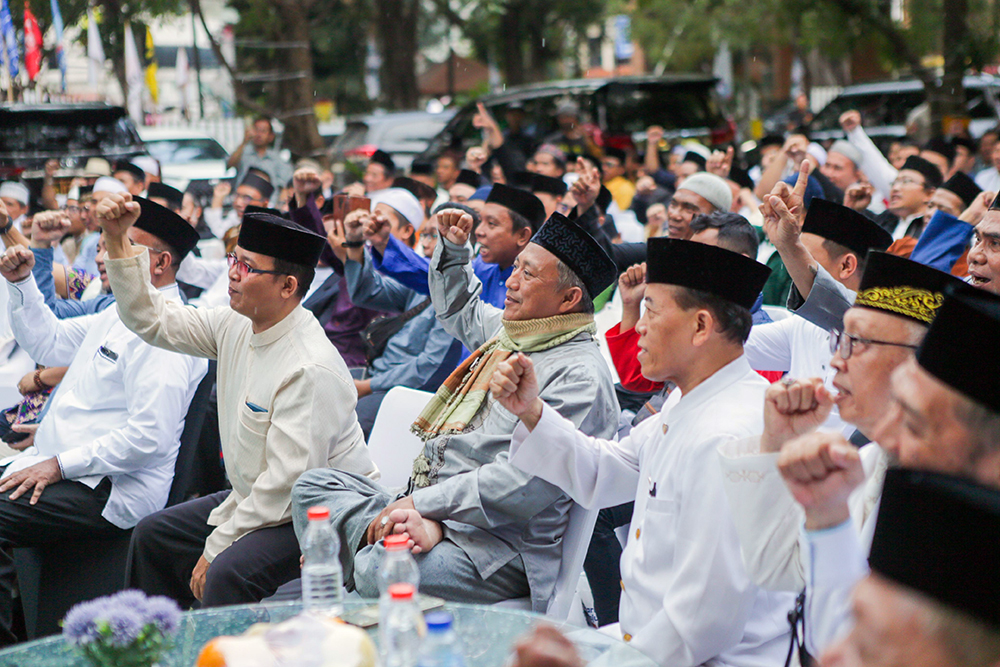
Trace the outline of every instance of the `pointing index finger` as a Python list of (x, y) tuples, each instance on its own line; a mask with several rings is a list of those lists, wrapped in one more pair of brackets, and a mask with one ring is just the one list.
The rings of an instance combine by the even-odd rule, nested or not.
[(793, 190), (793, 194), (800, 198), (804, 197), (809, 175), (811, 173), (812, 167), (811, 163), (807, 160), (804, 160), (800, 166), (797, 180)]

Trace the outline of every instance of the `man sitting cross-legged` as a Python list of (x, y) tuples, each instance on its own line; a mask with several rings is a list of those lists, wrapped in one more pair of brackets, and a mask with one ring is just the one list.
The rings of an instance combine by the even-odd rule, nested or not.
[[(207, 370), (206, 361), (149, 346), (125, 327), (115, 307), (99, 313), (59, 320), (46, 304), (31, 272), (35, 257), (25, 246), (13, 245), (0, 260), (0, 272), (9, 284), (12, 329), (19, 344), (40, 364), (70, 367), (54, 394), (34, 435), (17, 446), (26, 450), (13, 460), (0, 461), (0, 561), (0, 642), (9, 641), (12, 570), (10, 547), (51, 545), (67, 539), (121, 537), (142, 518), (163, 508), (168, 498), (186, 415), (193, 394)], [(183, 219), (163, 207), (143, 201), (143, 211), (121, 242), (142, 249), (144, 276), (159, 299), (176, 303), (180, 297), (174, 277), (178, 263), (198, 242), (198, 235)], [(0, 226), (9, 219), (0, 203)]]
[[(407, 490), (400, 495), (356, 474), (320, 469), (304, 474), (293, 490), (295, 526), (301, 540), (307, 507), (320, 504), (328, 506), (340, 537), (346, 584), (366, 597), (378, 596), (376, 577), (383, 550), (380, 539), (391, 532), (410, 534), (421, 573), (421, 591), (451, 600), (484, 603), (529, 596), (535, 611), (545, 611), (556, 584), (571, 501), (557, 487), (510, 466), (507, 453), (516, 418), (493, 399), (487, 385), (495, 367), (517, 351), (533, 359), (538, 369), (540, 393), (566, 418), (586, 432), (606, 438), (615, 432), (619, 411), (609, 370), (596, 345), (592, 300), (616, 279), (615, 265), (592, 237), (561, 215), (550, 218), (516, 259), (503, 311), (481, 301), (481, 286), (470, 265), (472, 216), (458, 210), (439, 212), (442, 237), (431, 260), (430, 289), (436, 313), (448, 331), (475, 352), (440, 387), (411, 429), (425, 441)], [(507, 203), (516, 210), (520, 205), (516, 191)]]
[(146, 592), (167, 595), (186, 605), (200, 599), (203, 606), (252, 602), (269, 596), (278, 586), (298, 576), (299, 550), (290, 523), (292, 483), (307, 469), (333, 467), (376, 478), (379, 474), (368, 454), (354, 412), (356, 392), (347, 367), (313, 315), (301, 306), (325, 239), (289, 221), (262, 212), (244, 214), (237, 247), (229, 257), (229, 307), (201, 309), (165, 301), (144, 278), (146, 253), (130, 246), (125, 237), (140, 211), (128, 195), (115, 195), (103, 200), (96, 211), (105, 231), (108, 252), (107, 271), (123, 322), (150, 345), (219, 360), (217, 381), (220, 432), (226, 470), (233, 489), (177, 505), (143, 520), (133, 533), (129, 569), (130, 584)]

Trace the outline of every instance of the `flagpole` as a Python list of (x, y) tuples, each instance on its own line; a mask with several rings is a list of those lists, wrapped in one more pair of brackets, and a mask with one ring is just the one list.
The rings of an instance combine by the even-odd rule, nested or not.
[(204, 102), (202, 93), (201, 70), (201, 62), (197, 39), (197, 27), (193, 12), (191, 16), (192, 24), (192, 34), (193, 52), (196, 77), (196, 83), (199, 105), (199, 119), (203, 119), (205, 114), (204, 111)]

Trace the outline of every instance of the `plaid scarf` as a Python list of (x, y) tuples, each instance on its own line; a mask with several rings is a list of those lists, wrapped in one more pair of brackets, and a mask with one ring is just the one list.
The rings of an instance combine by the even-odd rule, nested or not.
[[(455, 434), (463, 432), (485, 402), (489, 393), (489, 383), (498, 365), (515, 352), (531, 353), (546, 350), (566, 342), (583, 332), (597, 334), (593, 314), (574, 313), (545, 318), (519, 321), (504, 320), (502, 329), (498, 336), (485, 343), (468, 357), (444, 382), (409, 429), (424, 441), (443, 434)], [(413, 475), (417, 486), (429, 486), (428, 474), (431, 462), (421, 453), (414, 462)]]

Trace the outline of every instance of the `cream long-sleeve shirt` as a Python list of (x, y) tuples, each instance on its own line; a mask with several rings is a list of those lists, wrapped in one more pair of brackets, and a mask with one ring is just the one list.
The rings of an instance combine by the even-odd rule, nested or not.
[(250, 320), (227, 307), (201, 309), (169, 302), (149, 285), (148, 252), (130, 258), (105, 260), (121, 320), (142, 339), (153, 345), (178, 352), (218, 360), (217, 378), (220, 432), (226, 469), (234, 491), (209, 517), (208, 524), (216, 527), (207, 540), (204, 555), (209, 562), (239, 538), (257, 529), (284, 524), (291, 520), (291, 487), (299, 476), (308, 469), (330, 467), (378, 479), (379, 473), (369, 455), (354, 411), (358, 396), (345, 363), (311, 313), (299, 307), (274, 326), (255, 335)]

